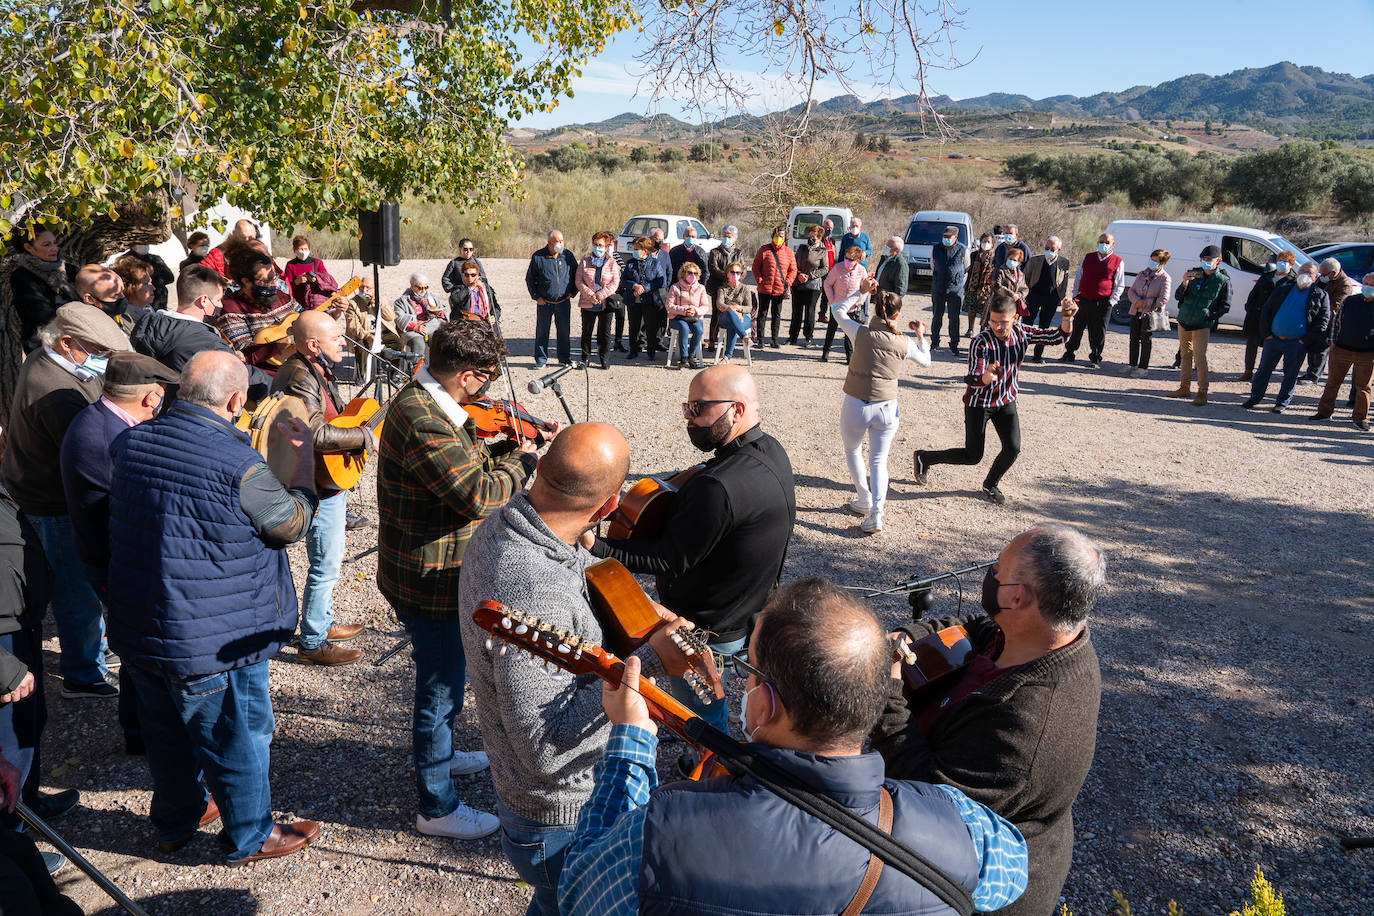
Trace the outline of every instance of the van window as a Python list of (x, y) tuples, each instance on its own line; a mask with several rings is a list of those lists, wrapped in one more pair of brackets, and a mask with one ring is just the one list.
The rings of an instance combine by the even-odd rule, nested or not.
[(1271, 236), (1268, 240), (1271, 245), (1275, 247), (1277, 251), (1292, 251), (1297, 257), (1297, 265), (1301, 265), (1312, 259), (1309, 255), (1284, 238), (1279, 236)]
[[(810, 227), (821, 225), (826, 217), (820, 213), (798, 214), (792, 228), (792, 239), (797, 240), (804, 240)], [(831, 217), (833, 223), (835, 217)]]
[[(908, 226), (904, 240), (906, 244), (935, 246), (941, 244), (941, 238), (948, 223), (938, 222), (913, 222)], [(958, 241), (967, 247), (969, 242), (968, 229), (963, 225), (958, 225)]]
[(1267, 259), (1274, 253), (1268, 246), (1252, 239), (1223, 235), (1222, 240), (1222, 254), (1223, 264), (1229, 267), (1257, 274), (1263, 273)]
[(686, 219), (676, 221), (674, 238), (680, 239), (685, 236), (685, 232), (691, 223)]
[(692, 228), (696, 230), (698, 239), (707, 239), (711, 238), (709, 231), (698, 221), (694, 219), (688, 221)]
[(628, 221), (621, 234), (630, 237), (647, 236), (652, 229), (657, 228), (666, 233), (667, 226), (666, 221), (659, 219), (653, 219), (642, 217), (636, 217)]

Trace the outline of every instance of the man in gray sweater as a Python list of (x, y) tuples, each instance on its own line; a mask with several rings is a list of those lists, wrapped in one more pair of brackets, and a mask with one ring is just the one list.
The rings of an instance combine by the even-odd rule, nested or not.
[[(593, 787), (593, 766), (601, 758), (611, 727), (604, 713), (600, 679), (551, 673), (514, 652), (505, 655), (486, 649), (487, 635), (465, 614), (461, 624), (468, 671), (497, 798), (503, 852), (535, 893), (528, 913), (556, 916), (558, 880), (565, 851), (572, 838), (579, 810), (588, 801)], [(585, 549), (585, 535), (614, 510), (629, 467), (629, 446), (617, 429), (605, 423), (580, 423), (561, 431), (542, 460), (528, 495), (519, 495), (481, 524), (468, 544), (460, 586), (460, 606), (473, 609), (482, 600), (495, 600), (601, 645), (603, 630), (589, 602), (583, 570), (598, 560)], [(663, 627), (637, 653), (646, 676), (683, 675), (688, 664)]]

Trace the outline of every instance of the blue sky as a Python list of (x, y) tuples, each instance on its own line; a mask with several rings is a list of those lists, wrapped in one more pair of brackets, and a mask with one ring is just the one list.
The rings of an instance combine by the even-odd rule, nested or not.
[[(1320, 15), (1311, 22), (1290, 2), (1271, 0), (1225, 0), (1209, 3), (1157, 0), (1148, 4), (1116, 4), (1070, 0), (1042, 4), (1021, 0), (965, 0), (964, 30), (955, 33), (955, 54), (969, 62), (964, 68), (931, 72), (928, 91), (962, 99), (994, 92), (1022, 93), (1035, 98), (1061, 94), (1086, 95), (1167, 81), (1191, 73), (1220, 74), (1243, 68), (1266, 66), (1283, 60), (1361, 76), (1374, 72), (1367, 40), (1374, 36), (1374, 3), (1369, 0), (1331, 0), (1305, 8)], [(649, 100), (634, 96), (635, 78), (626, 70), (635, 55), (637, 32), (622, 33), (602, 56), (589, 62), (573, 85), (575, 98), (565, 99), (553, 113), (532, 115), (516, 126), (539, 128), (600, 120), (627, 111), (645, 113)], [(694, 123), (696, 116), (670, 100), (659, 109)], [(821, 99), (844, 92), (837, 84), (824, 85)], [(799, 98), (785, 98), (779, 108), (796, 103)]]

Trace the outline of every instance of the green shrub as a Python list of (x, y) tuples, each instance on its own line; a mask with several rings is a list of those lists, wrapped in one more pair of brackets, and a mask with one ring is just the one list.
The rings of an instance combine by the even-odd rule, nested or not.
[(1336, 162), (1331, 154), (1310, 141), (1297, 141), (1240, 157), (1232, 164), (1227, 181), (1227, 188), (1233, 200), (1272, 212), (1283, 212), (1305, 210), (1330, 197)]
[(1348, 217), (1357, 218), (1374, 214), (1374, 162), (1352, 159), (1348, 160), (1334, 178), (1331, 193), (1332, 199), (1342, 214)]

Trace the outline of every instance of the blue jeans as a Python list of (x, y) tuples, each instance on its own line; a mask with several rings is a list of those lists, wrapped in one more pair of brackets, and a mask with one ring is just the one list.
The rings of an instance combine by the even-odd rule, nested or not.
[(51, 605), (60, 645), (59, 672), (64, 679), (81, 684), (93, 684), (103, 681), (107, 671), (104, 661), (105, 629), (101, 603), (85, 574), (85, 566), (77, 554), (70, 516), (44, 516), (30, 515), (29, 519), (37, 530), (44, 553), (54, 573), (54, 583)]
[(725, 329), (725, 354), (726, 358), (733, 357), (737, 340), (749, 332), (750, 322), (733, 309), (729, 309), (719, 313), (719, 325)]
[(1283, 339), (1272, 337), (1263, 342), (1260, 358), (1252, 382), (1250, 399), (1257, 401), (1263, 398), (1273, 371), (1282, 357), (1283, 363), (1283, 379), (1278, 392), (1276, 406), (1285, 407), (1289, 404), (1303, 362), (1307, 357), (1307, 349), (1301, 339)]
[(669, 321), (669, 328), (679, 332), (678, 345), (678, 352), (681, 359), (700, 356), (699, 350), (703, 334), (704, 326), (703, 321), (698, 318), (675, 317)]
[(333, 621), (333, 589), (340, 575), (341, 565), (346, 546), (346, 519), (347, 491), (339, 491), (319, 500), (319, 507), (306, 534), (306, 547), (309, 564), (301, 605), (299, 647), (305, 651), (316, 651), (323, 645)]
[[(41, 736), (46, 720), (41, 626), (0, 635), (0, 648), (12, 654), (27, 667), (34, 677), (34, 691), (20, 702), (0, 704), (0, 754), (19, 770), (21, 797), (26, 804), (33, 805), (37, 800), (41, 774)], [(0, 814), (0, 823), (8, 818)]]
[(932, 290), (931, 348), (938, 348), (943, 321), (948, 311), (949, 327), (948, 337), (950, 348), (957, 347), (960, 337), (960, 313), (962, 306), (962, 293), (957, 291), (944, 292)]
[(195, 831), (211, 794), (219, 805), (223, 827), (218, 839), (231, 863), (257, 853), (273, 829), (269, 776), (270, 750), (274, 721), (268, 686), (268, 661), (185, 681), (128, 663), (138, 696), (140, 716), (154, 788), (149, 814), (161, 841), (180, 841)]
[[(711, 725), (724, 733), (729, 734), (729, 720), (728, 697), (724, 699), (713, 699), (709, 705), (702, 702), (686, 681), (678, 678), (669, 678), (665, 689), (673, 696)], [(748, 642), (746, 636), (724, 643), (713, 643), (709, 645), (713, 651), (727, 659), (743, 650)], [(722, 685), (728, 684), (728, 670), (730, 666), (727, 663), (726, 670), (721, 672)]]
[(445, 817), (459, 806), (450, 771), (453, 754), (452, 735), (453, 721), (464, 705), (465, 659), (459, 620), (430, 620), (404, 614), (398, 610), (398, 616), (411, 637), (416, 681), (414, 695), (412, 743), (420, 813), (429, 818)]
[(536, 305), (535, 356), (537, 362), (546, 362), (548, 358), (548, 343), (551, 324), (556, 324), (557, 342), (557, 358), (560, 363), (571, 363), (570, 326), (570, 318), (571, 304), (569, 298), (558, 302), (548, 302), (543, 305)]
[(573, 839), (576, 825), (545, 825), (510, 812), (498, 799), (497, 812), (501, 825), (501, 845), (504, 853), (522, 880), (529, 884), (534, 894), (527, 911), (527, 916), (559, 916), (557, 893), (558, 884), (567, 850)]

